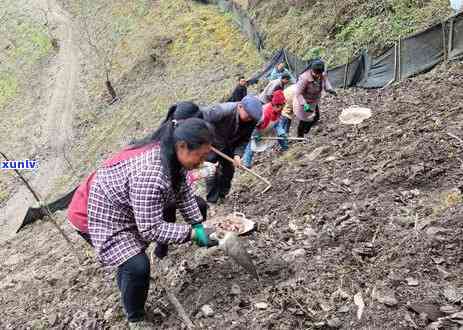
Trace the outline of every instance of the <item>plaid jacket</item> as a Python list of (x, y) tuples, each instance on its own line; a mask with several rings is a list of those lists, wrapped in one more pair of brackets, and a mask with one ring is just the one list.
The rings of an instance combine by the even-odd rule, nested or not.
[[(100, 168), (91, 187), (88, 203), (88, 211), (89, 231), (99, 259), (106, 266), (119, 266), (133, 256), (145, 250), (151, 241), (155, 241), (163, 243), (181, 243), (189, 240), (191, 232), (191, 224), (202, 222), (202, 217), (191, 190), (188, 184), (184, 181), (176, 197), (170, 182), (162, 167), (160, 156), (160, 147), (157, 145), (140, 155)], [(189, 224), (180, 224), (168, 223), (163, 220), (163, 210), (168, 203), (175, 201), (183, 217)]]

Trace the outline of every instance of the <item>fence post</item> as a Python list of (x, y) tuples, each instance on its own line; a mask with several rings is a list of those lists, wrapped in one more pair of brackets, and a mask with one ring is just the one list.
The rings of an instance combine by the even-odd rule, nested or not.
[(453, 42), (454, 26), (454, 22), (455, 18), (453, 16), (450, 20), (449, 34), (448, 43), (448, 57), (451, 58), (451, 54), (453, 50)]
[(448, 54), (446, 38), (446, 23), (445, 21), (441, 23), (442, 28), (443, 46), (443, 56), (444, 68), (447, 69), (448, 59)]
[(396, 58), (396, 81), (401, 81), (401, 76), (402, 72), (401, 67), (401, 49), (402, 39), (399, 39), (397, 43)]
[(398, 59), (397, 61), (398, 55), (398, 45), (397, 41), (394, 45), (394, 69), (393, 80), (392, 78), (391, 82), (397, 81), (397, 71)]
[(343, 88), (346, 89), (348, 87), (347, 84), (349, 69), (350, 55), (347, 55), (347, 61), (345, 66), (344, 75)]

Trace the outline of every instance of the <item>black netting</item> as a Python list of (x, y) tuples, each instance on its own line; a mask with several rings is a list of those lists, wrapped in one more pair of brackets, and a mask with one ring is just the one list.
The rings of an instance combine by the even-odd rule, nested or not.
[(285, 57), (284, 50), (278, 50), (272, 57), (262, 68), (262, 69), (255, 74), (250, 78), (248, 80), (249, 84), (254, 84), (258, 82), (259, 80), (263, 79), (272, 71), (276, 64), (284, 61)]
[(67, 208), (71, 202), (73, 196), (78, 187), (76, 187), (71, 191), (64, 196), (50, 203), (45, 206), (36, 208), (30, 207), (27, 212), (20, 226), (17, 230), (18, 232), (24, 227), (35, 222), (36, 221), (41, 219), (47, 215), (47, 208), (52, 214), (57, 211), (62, 210)]
[(288, 51), (284, 50), (284, 54), (288, 69), (295, 75), (295, 77), (299, 76), (307, 67), (308, 65), (308, 61), (303, 60)]
[(363, 80), (358, 83), (357, 86), (365, 88), (379, 88), (384, 86), (393, 80), (395, 75), (395, 48), (391, 48), (376, 58), (372, 58), (371, 56), (365, 56), (366, 66), (365, 64), (366, 70), (365, 75)]
[(452, 29), (450, 47), (449, 58), (451, 59), (455, 59), (463, 56), (463, 13), (461, 13), (453, 18), (453, 25)]
[(210, 3), (218, 5), (222, 10), (232, 13), (233, 19), (240, 28), (254, 44), (258, 50), (263, 50), (263, 39), (259, 32), (258, 32), (254, 22), (249, 16), (246, 11), (241, 8), (240, 5), (233, 1), (221, 0), (196, 0), (197, 2), (204, 3)]
[(401, 79), (410, 77), (429, 70), (443, 60), (444, 53), (443, 46), (443, 38), (442, 24), (437, 24), (431, 28), (402, 40), (401, 44), (400, 59), (400, 77)]

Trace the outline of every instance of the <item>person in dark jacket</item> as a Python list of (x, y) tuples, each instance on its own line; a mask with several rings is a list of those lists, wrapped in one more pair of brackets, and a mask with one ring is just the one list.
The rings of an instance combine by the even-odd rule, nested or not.
[(231, 102), (219, 104), (211, 107), (202, 109), (202, 118), (213, 126), (214, 130), (214, 137), (213, 146), (235, 160), (235, 164), (233, 164), (214, 153), (209, 154), (208, 161), (214, 163), (219, 162), (215, 176), (207, 182), (207, 201), (211, 203), (216, 203), (219, 198), (225, 198), (231, 188), (231, 184), (234, 174), (235, 166), (240, 166), (242, 157), (246, 146), (249, 142), (253, 131), (262, 118), (262, 105), (259, 99), (255, 96), (249, 95), (243, 98), (241, 102)]
[(238, 80), (238, 84), (234, 90), (232, 94), (227, 101), (228, 102), (240, 102), (247, 94), (247, 89), (248, 83), (244, 76), (240, 76)]

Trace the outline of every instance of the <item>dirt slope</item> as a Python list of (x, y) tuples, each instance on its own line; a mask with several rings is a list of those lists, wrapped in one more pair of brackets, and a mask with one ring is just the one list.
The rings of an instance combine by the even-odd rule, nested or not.
[[(76, 90), (80, 68), (79, 59), (79, 48), (76, 43), (74, 26), (68, 14), (59, 7), (55, 0), (48, 0), (47, 7), (50, 23), (57, 26), (55, 32), (60, 41), (59, 53), (54, 59), (48, 69), (48, 74), (42, 82), (43, 86), (51, 86), (45, 92), (44, 98), (48, 101), (44, 106), (37, 109), (46, 121), (43, 129), (45, 136), (44, 142), (47, 147), (45, 160), (40, 162), (40, 166), (30, 182), (44, 198), (50, 193), (53, 186), (53, 182), (63, 174), (64, 168), (63, 149), (72, 138), (73, 101)], [(0, 225), (1, 230), (0, 241), (7, 239), (14, 233), (27, 209), (24, 205), (33, 205), (35, 201), (28, 190), (22, 185), (1, 210)]]
[[(239, 178), (229, 201), (213, 211), (220, 214), (236, 210), (244, 212), (259, 224), (258, 231), (249, 238), (249, 249), (256, 261), (262, 280), (261, 286), (219, 253), (186, 246), (174, 249), (167, 261), (156, 263), (152, 270), (156, 276), (161, 270), (199, 327), (213, 329), (311, 329), (320, 328), (373, 329), (424, 328), (430, 321), (409, 310), (407, 304), (430, 304), (435, 309), (448, 304), (459, 312), (461, 297), (461, 256), (463, 215), (461, 185), (463, 143), (449, 133), (461, 138), (462, 105), (458, 99), (463, 91), (463, 71), (461, 65), (452, 67), (448, 72), (439, 70), (384, 90), (351, 90), (344, 92), (336, 99), (324, 99), (322, 123), (310, 134), (311, 144), (294, 145), (287, 154), (279, 158), (269, 155), (259, 158), (258, 171), (271, 178), (274, 188), (265, 196), (255, 195), (262, 188), (246, 175)], [(11, 329), (34, 326), (38, 328), (94, 328), (125, 327), (117, 291), (111, 274), (107, 275), (90, 259), (79, 265), (50, 225), (42, 224), (28, 230), (21, 236), (2, 246), (0, 275), (5, 279), (1, 282), (0, 300), (4, 313), (2, 328)], [(181, 324), (157, 288), (152, 287), (147, 307), (161, 329), (179, 329)], [(373, 110), (373, 117), (358, 126), (358, 130), (340, 124), (337, 118), (341, 109), (354, 104), (367, 106)], [(366, 307), (359, 321), (353, 295), (362, 296)], [(216, 314), (206, 319), (198, 311), (203, 304), (209, 304)], [(230, 292), (233, 284), (240, 286), (240, 294)], [(76, 238), (78, 247), (87, 252), (84, 243)], [(257, 302), (266, 302), (265, 309), (256, 309)], [(36, 235), (45, 228), (49, 235)]]

